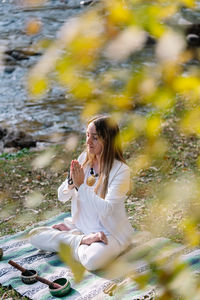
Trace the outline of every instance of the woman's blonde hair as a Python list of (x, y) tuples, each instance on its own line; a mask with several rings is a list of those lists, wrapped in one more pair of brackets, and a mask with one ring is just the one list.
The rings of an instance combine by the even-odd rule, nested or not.
[[(98, 137), (102, 140), (103, 144), (103, 149), (101, 154), (100, 169), (100, 174), (95, 190), (96, 194), (100, 188), (100, 196), (104, 199), (106, 194), (108, 185), (109, 175), (111, 169), (115, 158), (116, 159), (124, 163), (126, 163), (123, 155), (121, 143), (120, 138), (120, 133), (118, 125), (111, 117), (107, 116), (97, 116), (88, 121), (88, 126), (90, 123), (94, 123)], [(85, 160), (83, 164), (83, 167), (89, 164), (92, 166), (93, 164), (93, 157), (91, 157), (87, 150), (87, 155)]]

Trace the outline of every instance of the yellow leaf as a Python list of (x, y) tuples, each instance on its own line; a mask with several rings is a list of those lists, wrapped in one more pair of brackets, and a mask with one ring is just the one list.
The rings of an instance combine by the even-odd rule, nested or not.
[(175, 78), (174, 83), (174, 88), (179, 92), (183, 92), (191, 90), (196, 90), (200, 92), (200, 82), (199, 78), (193, 76), (189, 76), (187, 77), (179, 77)]
[(90, 102), (92, 103), (87, 103), (82, 113), (82, 120), (84, 121), (86, 119), (90, 118), (95, 115), (98, 114), (101, 108), (101, 104), (98, 102)]
[(195, 134), (200, 135), (200, 113), (199, 108), (197, 108), (187, 112), (180, 122), (180, 124), (179, 125), (181, 130), (186, 134)]
[(68, 265), (71, 269), (74, 276), (74, 280), (77, 282), (79, 282), (83, 279), (84, 271), (85, 273), (85, 268), (77, 261), (75, 259), (72, 254), (71, 248), (66, 244), (62, 243), (60, 243), (59, 250), (59, 255), (62, 261)]
[(111, 0), (109, 1), (105, 0), (105, 7), (106, 5), (109, 12), (109, 18), (111, 22), (112, 23), (116, 24), (127, 23), (131, 21), (132, 16), (131, 11), (127, 6), (125, 2), (121, 0)]
[(148, 155), (146, 154), (142, 155), (137, 156), (139, 157), (134, 157), (130, 163), (130, 164), (132, 168), (134, 176), (135, 175), (140, 171), (143, 169), (145, 169), (149, 167), (150, 165), (150, 159)]
[(78, 74), (77, 76), (76, 71), (74, 67), (68, 66), (65, 70), (64, 68), (65, 64), (61, 65), (60, 63), (59, 69), (60, 68), (58, 73), (57, 75), (59, 80), (61, 84), (67, 87), (74, 88), (72, 87), (77, 87), (77, 80)]
[(135, 276), (134, 277), (134, 281), (136, 281), (140, 287), (142, 289), (146, 287), (150, 279), (150, 274), (148, 273), (144, 273), (146, 274), (139, 274)]
[(29, 7), (36, 6), (40, 6), (44, 5), (47, 0), (21, 0), (23, 1), (19, 1), (19, 2), (21, 5), (27, 7), (25, 6)]
[(181, 226), (183, 229), (185, 234), (185, 238), (188, 243), (193, 247), (198, 246), (200, 242), (200, 235), (197, 226), (194, 222), (194, 221), (190, 219), (187, 219), (182, 222)]
[(99, 37), (87, 36), (81, 35), (80, 37), (74, 40), (73, 41), (70, 45), (70, 51), (72, 54), (72, 59), (78, 64), (83, 65), (81, 66), (86, 66), (90, 64), (95, 60), (96, 56), (96, 54), (99, 50), (101, 46), (102, 42), (101, 38)]
[(126, 128), (122, 129), (121, 134), (122, 143), (129, 145), (127, 144), (132, 140), (136, 138), (136, 134), (135, 130), (133, 126), (134, 125), (130, 123)]
[(154, 116), (150, 117), (147, 121), (146, 129), (146, 133), (149, 138), (152, 138), (158, 136), (161, 130), (161, 120), (159, 116)]
[(175, 95), (173, 95), (169, 89), (163, 88), (159, 89), (159, 87), (155, 92), (154, 94), (145, 95), (144, 101), (145, 100), (146, 100), (145, 102), (153, 104), (153, 105), (161, 111), (165, 111), (173, 106), (175, 99)]
[(34, 76), (31, 76), (28, 83), (29, 83), (29, 90), (30, 94), (37, 97), (40, 96), (47, 90), (48, 86), (47, 79), (43, 77), (40, 77), (38, 73), (38, 77)]
[(39, 33), (41, 29), (41, 22), (39, 20), (35, 19), (34, 20), (30, 20), (26, 25), (26, 33), (29, 35), (34, 35)]
[(147, 145), (146, 149), (146, 153), (151, 153), (151, 157), (161, 158), (164, 155), (168, 148), (168, 144), (166, 140), (167, 139), (157, 137), (156, 139), (150, 140), (152, 141), (148, 144)]
[(94, 89), (93, 83), (89, 80), (85, 78), (81, 78), (83, 79), (77, 79), (77, 84), (73, 87), (72, 92), (76, 98), (85, 100), (85, 99), (90, 97), (91, 96)]
[(160, 6), (160, 9), (159, 16), (161, 19), (168, 18), (175, 14), (177, 10), (176, 4), (174, 2), (173, 4), (167, 5), (161, 8)]
[(183, 3), (182, 4), (188, 7), (195, 7), (196, 5), (196, 1), (194, 0), (183, 0), (179, 1)]
[(131, 98), (127, 96), (122, 94), (123, 95), (119, 95), (115, 97), (114, 98), (114, 102), (118, 109), (122, 110), (126, 110), (132, 108), (132, 100)]
[(72, 71), (71, 68), (71, 58), (69, 54), (64, 54), (66, 55), (62, 55), (56, 62), (55, 68), (59, 75), (62, 76), (63, 72), (64, 74), (69, 68), (71, 72)]

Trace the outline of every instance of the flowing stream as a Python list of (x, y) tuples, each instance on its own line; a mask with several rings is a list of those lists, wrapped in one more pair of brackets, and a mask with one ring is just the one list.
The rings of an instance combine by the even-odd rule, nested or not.
[[(36, 137), (46, 137), (56, 132), (60, 132), (64, 134), (73, 131), (79, 131), (83, 129), (80, 119), (81, 106), (66, 102), (65, 96), (65, 92), (60, 86), (54, 86), (48, 94), (43, 98), (36, 102), (31, 101), (26, 89), (26, 79), (29, 68), (37, 62), (40, 56), (30, 56), (26, 59), (11, 59), (7, 65), (0, 68), (0, 126), (12, 129), (24, 129)], [(11, 50), (18, 49), (26, 49), (31, 45), (43, 39), (47, 39), (51, 40), (55, 38), (57, 32), (61, 26), (67, 19), (80, 13), (85, 8), (79, 5), (79, 1), (50, 0), (42, 7), (33, 9), (20, 7), (16, 5), (16, 0), (0, 0), (0, 51), (7, 49)], [(42, 28), (39, 34), (32, 36), (25, 34), (25, 28), (26, 24), (29, 20), (38, 18), (42, 24)], [(200, 23), (200, 15), (199, 10), (192, 14), (190, 10), (186, 9), (182, 11), (186, 19)], [(148, 49), (141, 55), (145, 55), (147, 64), (151, 62), (152, 50)], [(135, 64), (137, 66), (137, 60)]]
[[(0, 67), (0, 126), (12, 129), (24, 129), (28, 132), (37, 137), (45, 137), (55, 132), (67, 133), (71, 131), (79, 131), (81, 126), (79, 118), (81, 108), (70, 103), (66, 105), (65, 92), (62, 88), (56, 86), (43, 98), (38, 101), (31, 101), (26, 89), (26, 79), (30, 66), (34, 65), (40, 56), (29, 56), (28, 59), (16, 60), (9, 62), (9, 66)], [(55, 38), (57, 32), (62, 25), (68, 18), (81, 12), (83, 8), (79, 8), (78, 2), (70, 9), (64, 1), (55, 0), (49, 1), (42, 7), (33, 9), (27, 8), (26, 9), (16, 5), (16, 1), (8, 1), (4, 0), (0, 2), (0, 50), (8, 49), (10, 50), (21, 49), (25, 49), (40, 40), (45, 39), (51, 40)], [(28, 21), (36, 18), (40, 20), (42, 24), (42, 28), (39, 34), (35, 36), (30, 36), (25, 33), (25, 26)]]

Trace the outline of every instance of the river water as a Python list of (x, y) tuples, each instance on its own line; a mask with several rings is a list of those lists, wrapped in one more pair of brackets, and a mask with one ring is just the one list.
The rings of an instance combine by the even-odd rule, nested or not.
[[(24, 129), (37, 137), (42, 137), (50, 135), (55, 132), (59, 132), (63, 133), (73, 131), (79, 131), (81, 126), (79, 118), (81, 107), (70, 104), (66, 105), (65, 92), (61, 87), (54, 87), (46, 96), (38, 101), (31, 101), (30, 97), (27, 92), (25, 79), (30, 67), (35, 64), (40, 56), (31, 56), (26, 60), (17, 60), (10, 65), (15, 70), (10, 73), (5, 67), (0, 69), (0, 126), (6, 127), (12, 129)], [(12, 1), (0, 0), (0, 49), (25, 49), (38, 41), (45, 39), (51, 40), (55, 38), (57, 32), (64, 22), (71, 16), (79, 14), (84, 8), (69, 8), (64, 1), (55, 0), (49, 1), (41, 8), (23, 8), (16, 5), (16, 1)], [(39, 34), (34, 36), (27, 35), (25, 32), (26, 23), (30, 20), (37, 18), (42, 22), (42, 28)], [(77, 7), (79, 2), (77, 0)]]
[[(30, 67), (35, 64), (39, 57), (37, 56), (31, 56), (25, 60), (18, 60), (11, 64), (12, 70), (1, 66), (0, 73), (0, 126), (6, 127), (12, 129), (24, 129), (32, 134), (33, 136), (42, 138), (50, 135), (56, 132), (59, 132), (64, 134), (73, 131), (79, 131), (83, 129), (83, 125), (80, 121), (80, 117), (81, 107), (70, 102), (66, 103), (65, 92), (60, 86), (54, 86), (45, 97), (36, 102), (31, 101), (30, 97), (27, 93), (25, 79)], [(41, 10), (37, 8), (31, 9), (23, 8), (16, 5), (16, 0), (0, 0), (0, 51), (7, 49), (24, 49), (42, 39), (54, 39), (58, 30), (64, 22), (72, 16), (79, 14), (85, 7), (79, 7), (79, 0), (75, 0), (72, 2), (61, 0), (48, 0)], [(25, 30), (26, 22), (36, 18), (42, 22), (42, 28), (39, 34), (34, 36), (26, 35)], [(198, 9), (195, 13), (185, 9), (183, 13), (187, 19), (200, 23), (200, 14)], [(147, 50), (143, 53), (146, 57), (147, 64), (152, 56), (151, 49)], [(70, 9), (69, 4), (74, 5)]]

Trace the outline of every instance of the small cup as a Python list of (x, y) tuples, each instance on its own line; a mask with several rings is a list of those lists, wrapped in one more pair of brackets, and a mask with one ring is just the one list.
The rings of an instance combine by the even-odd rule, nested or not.
[(27, 275), (27, 271), (23, 272), (21, 274), (21, 279), (23, 283), (28, 284), (32, 284), (36, 282), (37, 282), (36, 276), (38, 275), (36, 271), (34, 270), (27, 270), (30, 271), (31, 271), (33, 275)]
[(68, 279), (64, 278), (59, 278), (52, 282), (55, 283), (59, 284), (63, 287), (56, 289), (55, 289), (51, 287), (49, 287), (49, 290), (52, 296), (59, 297), (61, 297), (66, 295), (70, 292), (71, 286), (71, 285)]
[(3, 257), (3, 250), (4, 249), (0, 248), (0, 261)]

